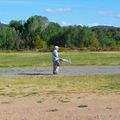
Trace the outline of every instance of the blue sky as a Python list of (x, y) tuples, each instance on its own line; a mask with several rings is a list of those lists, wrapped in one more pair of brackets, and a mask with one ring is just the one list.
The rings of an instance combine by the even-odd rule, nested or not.
[(0, 21), (3, 23), (9, 23), (10, 20), (26, 20), (31, 16), (35, 15), (46, 16), (49, 20), (50, 21), (56, 22), (62, 25), (85, 25), (89, 26), (100, 25), (106, 25), (119, 26), (120, 28), (120, 0), (0, 0)]

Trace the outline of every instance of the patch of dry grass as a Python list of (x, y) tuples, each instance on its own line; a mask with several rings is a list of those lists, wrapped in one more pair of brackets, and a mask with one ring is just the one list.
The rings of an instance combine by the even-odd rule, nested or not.
[(120, 74), (116, 75), (103, 75), (85, 76), (74, 76), (70, 77), (66, 76), (52, 76), (30, 77), (6, 78), (0, 78), (0, 95), (4, 95), (12, 97), (19, 95), (26, 96), (38, 95), (43, 94), (51, 94), (70, 93), (90, 93), (88, 92), (95, 93), (112, 93), (110, 92), (120, 93)]

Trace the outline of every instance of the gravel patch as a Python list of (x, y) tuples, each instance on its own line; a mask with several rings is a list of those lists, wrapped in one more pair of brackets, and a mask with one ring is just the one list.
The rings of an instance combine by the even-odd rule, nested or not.
[[(59, 75), (64, 76), (73, 76), (88, 75), (104, 74), (120, 74), (120, 66), (61, 66), (60, 68)], [(0, 77), (19, 77), (24, 76), (22, 77), (29, 76), (47, 76), (52, 75), (52, 67), (16, 67), (12, 68), (0, 68)]]

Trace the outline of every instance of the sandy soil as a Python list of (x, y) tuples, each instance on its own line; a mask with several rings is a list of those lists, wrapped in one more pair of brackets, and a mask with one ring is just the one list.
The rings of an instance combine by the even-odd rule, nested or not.
[(120, 95), (118, 94), (112, 94), (106, 95), (108, 94), (102, 95), (95, 94), (89, 93), (91, 94), (86, 93), (83, 93), (79, 94), (70, 94), (62, 95), (64, 94), (54, 95), (49, 95), (33, 96), (21, 97), (23, 96), (11, 97), (0, 96), (0, 120), (120, 120)]

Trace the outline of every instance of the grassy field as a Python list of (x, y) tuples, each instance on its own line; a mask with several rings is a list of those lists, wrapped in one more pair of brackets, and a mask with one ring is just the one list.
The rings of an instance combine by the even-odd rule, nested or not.
[(46, 94), (58, 94), (77, 93), (99, 93), (103, 94), (108, 93), (120, 93), (120, 74), (118, 75), (103, 75), (85, 76), (79, 76), (74, 77), (52, 76), (31, 77), (23, 78), (24, 77), (18, 78), (0, 78), (0, 95), (4, 96), (8, 96), (13, 97), (19, 95), (24, 96), (28, 96)]
[[(70, 64), (62, 64), (65, 65), (79, 66), (84, 65), (120, 65), (120, 52), (72, 52), (68, 53), (69, 52), (65, 53), (59, 53), (59, 56), (63, 58), (70, 59), (72, 60), (72, 63)], [(0, 53), (0, 67), (14, 67), (31, 66), (50, 66), (52, 65), (51, 58), (51, 53), (42, 53), (28, 52), (24, 52), (22, 53)]]
[[(35, 119), (39, 117), (40, 120), (41, 114), (42, 113), (44, 117), (42, 119), (46, 116), (48, 119), (53, 117), (53, 119), (57, 116), (59, 116), (66, 120), (66, 118), (70, 119), (70, 118), (78, 120), (80, 114), (82, 119), (83, 116), (92, 115), (91, 119), (97, 119), (99, 114), (103, 118), (107, 115), (106, 120), (108, 120), (112, 115), (114, 119), (117, 111), (117, 114), (119, 106), (118, 104), (120, 92), (120, 74), (116, 74), (114, 75), (96, 75), (74, 76), (44, 76), (22, 77), (0, 77), (0, 94), (1, 116), (7, 120), (9, 120), (12, 116), (16, 120), (20, 118), (21, 120), (21, 116), (26, 116), (26, 118), (22, 118), (27, 120), (27, 117)], [(59, 53), (60, 57), (61, 57), (73, 60), (71, 64), (62, 64), (65, 65), (79, 66), (88, 65), (120, 65), (120, 52), (73, 52), (69, 53)], [(13, 67), (34, 66), (52, 66), (51, 57), (51, 53), (39, 53), (31, 52), (29, 53), (0, 53), (0, 67)], [(90, 114), (94, 112), (93, 111), (97, 112), (97, 116)], [(90, 120), (90, 116), (85, 118)], [(84, 115), (83, 112), (88, 111)], [(50, 112), (56, 112), (54, 114)], [(70, 117), (66, 117), (67, 114)], [(93, 95), (95, 92), (96, 96)], [(66, 110), (69, 108), (69, 111)], [(80, 112), (77, 110), (80, 109)], [(109, 102), (109, 104), (105, 103)], [(110, 110), (110, 112), (107, 111)], [(61, 112), (61, 117), (60, 115)]]
[[(66, 93), (93, 92), (99, 93), (116, 92), (120, 92), (120, 74), (118, 75), (105, 75), (85, 76), (75, 76), (71, 77), (67, 76), (51, 76), (31, 77), (11, 78), (0, 78), (0, 95), (14, 96), (19, 95), (27, 96), (32, 95), (36, 95), (43, 94), (48, 93), (46, 94), (59, 93)], [(120, 65), (120, 52), (72, 52), (70, 53), (60, 53), (59, 56), (65, 58), (69, 59), (69, 57), (72, 61), (72, 63), (70, 64), (62, 64), (65, 65), (72, 65), (76, 66), (87, 65)], [(28, 53), (0, 53), (0, 67), (12, 67), (33, 66), (50, 66), (52, 65), (51, 58), (51, 53), (38, 53), (32, 52)]]

